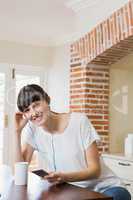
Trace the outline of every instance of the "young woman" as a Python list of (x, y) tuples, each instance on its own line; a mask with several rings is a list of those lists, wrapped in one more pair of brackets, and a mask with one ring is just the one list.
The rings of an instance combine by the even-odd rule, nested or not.
[[(21, 89), (19, 93), (17, 102), (18, 108), (20, 112), (16, 113), (15, 118), (16, 125), (15, 138), (15, 155), (16, 161), (25, 161), (30, 162), (34, 151), (37, 150), (44, 162), (44, 168), (49, 174), (45, 177), (48, 181), (56, 184), (64, 182), (69, 182), (76, 185), (94, 190), (114, 197), (114, 200), (129, 200), (131, 199), (130, 195), (127, 190), (121, 187), (120, 181), (104, 164), (99, 155), (96, 142), (100, 139), (98, 135), (88, 119), (85, 114), (81, 113), (56, 113), (50, 110), (50, 98), (46, 92), (39, 86), (34, 84), (25, 86)], [(21, 143), (23, 144), (21, 148)]]

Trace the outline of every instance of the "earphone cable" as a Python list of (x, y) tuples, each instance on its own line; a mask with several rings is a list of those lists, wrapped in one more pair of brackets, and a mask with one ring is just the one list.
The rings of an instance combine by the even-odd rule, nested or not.
[(54, 171), (56, 171), (56, 167), (55, 158), (55, 151), (54, 142), (54, 138), (53, 134), (51, 135), (52, 139), (52, 147), (53, 159)]

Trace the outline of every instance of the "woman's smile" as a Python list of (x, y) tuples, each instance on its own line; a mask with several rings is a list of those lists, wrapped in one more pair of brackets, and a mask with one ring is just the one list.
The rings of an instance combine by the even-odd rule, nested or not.
[(33, 121), (37, 121), (38, 122), (42, 120), (43, 113), (42, 115), (42, 113), (38, 113), (36, 114), (31, 116), (31, 118)]

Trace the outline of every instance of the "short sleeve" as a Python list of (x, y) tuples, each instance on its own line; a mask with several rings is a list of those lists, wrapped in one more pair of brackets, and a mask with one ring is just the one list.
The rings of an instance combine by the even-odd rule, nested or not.
[(87, 149), (94, 141), (98, 142), (100, 141), (100, 137), (97, 133), (95, 129), (91, 123), (90, 121), (85, 114), (83, 114), (81, 120), (80, 129), (82, 142), (85, 149)]
[(23, 129), (21, 137), (21, 145), (25, 144), (25, 143), (29, 144), (36, 150), (37, 150), (37, 146), (35, 140), (34, 133), (35, 135), (35, 128), (33, 127), (32, 126), (29, 122)]

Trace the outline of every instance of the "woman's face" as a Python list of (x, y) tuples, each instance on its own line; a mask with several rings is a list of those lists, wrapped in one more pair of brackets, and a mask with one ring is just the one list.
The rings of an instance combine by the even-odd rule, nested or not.
[(25, 109), (23, 113), (24, 114), (24, 118), (25, 117), (31, 121), (38, 126), (42, 126), (48, 118), (49, 112), (49, 106), (45, 100), (40, 100), (42, 101), (36, 101), (31, 104), (30, 105), (29, 107)]

